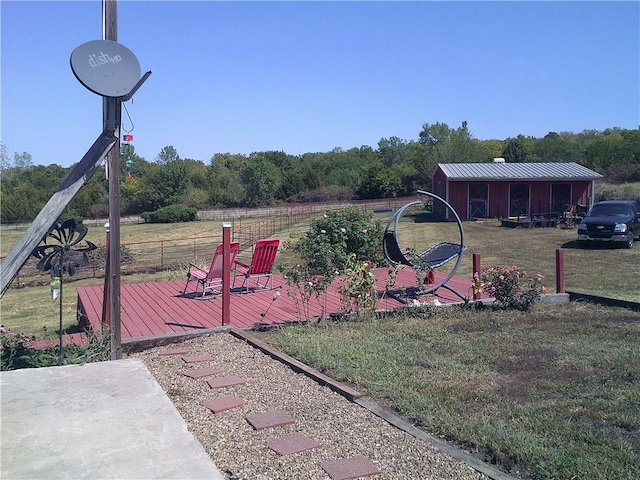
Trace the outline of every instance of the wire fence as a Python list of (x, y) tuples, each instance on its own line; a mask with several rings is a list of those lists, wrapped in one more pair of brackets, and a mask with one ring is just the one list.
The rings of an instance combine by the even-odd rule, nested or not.
[[(391, 212), (408, 202), (406, 198), (396, 199), (385, 200), (329, 203), (271, 207), (255, 209), (237, 209), (214, 211), (203, 211), (198, 214), (200, 220), (222, 220), (231, 224), (233, 241), (239, 241), (241, 250), (251, 249), (259, 239), (270, 237), (308, 219), (319, 216), (329, 210), (349, 206), (371, 212)], [(121, 274), (126, 275), (185, 269), (191, 261), (209, 262), (216, 245), (222, 241), (221, 235), (209, 235), (179, 239), (167, 239), (121, 244)], [(107, 256), (105, 244), (97, 244), (98, 248), (91, 253), (88, 265), (81, 267), (67, 282), (104, 277)], [(13, 281), (10, 288), (19, 288), (50, 284), (50, 275), (36, 269), (38, 259), (30, 257)], [(103, 225), (107, 220), (94, 219), (82, 221), (86, 225)], [(122, 223), (144, 223), (140, 218), (129, 217), (121, 219)], [(243, 222), (243, 219), (252, 218), (251, 222)], [(256, 222), (255, 217), (265, 217)]]

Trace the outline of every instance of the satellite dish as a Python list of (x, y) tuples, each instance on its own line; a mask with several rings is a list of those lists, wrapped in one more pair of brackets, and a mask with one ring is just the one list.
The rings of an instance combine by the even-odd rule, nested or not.
[(131, 93), (140, 80), (141, 68), (137, 58), (128, 48), (116, 42), (108, 40), (94, 40), (80, 45), (72, 52), (70, 60), (72, 70), (75, 76), (82, 85), (92, 92), (105, 97), (124, 97)]

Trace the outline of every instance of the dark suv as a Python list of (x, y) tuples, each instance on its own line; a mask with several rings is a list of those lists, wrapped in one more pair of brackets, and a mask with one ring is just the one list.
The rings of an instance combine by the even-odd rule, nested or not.
[(640, 238), (640, 206), (637, 201), (629, 200), (604, 201), (594, 204), (578, 226), (578, 240), (583, 244), (587, 241), (618, 242), (624, 242), (625, 248), (632, 248), (636, 237)]

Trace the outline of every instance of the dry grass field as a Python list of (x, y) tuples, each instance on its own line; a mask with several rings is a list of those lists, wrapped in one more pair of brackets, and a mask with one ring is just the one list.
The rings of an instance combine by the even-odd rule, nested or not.
[[(501, 227), (497, 220), (464, 222), (464, 235), (467, 248), (457, 274), (472, 278), (472, 253), (480, 253), (482, 266), (515, 266), (533, 273), (541, 273), (545, 278), (544, 283), (550, 292), (555, 292), (555, 251), (560, 248), (564, 249), (565, 267), (565, 290), (579, 292), (631, 301), (640, 302), (640, 243), (630, 250), (605, 246), (598, 248), (579, 248), (576, 241), (576, 230), (556, 228), (514, 229)], [(58, 323), (58, 303), (52, 303), (47, 286), (16, 289), (10, 288), (0, 301), (0, 318), (3, 325), (10, 329), (41, 338), (55, 337)], [(121, 229), (121, 244), (199, 237), (205, 235), (222, 236), (222, 221), (200, 221), (187, 223), (166, 225), (154, 224), (122, 224)], [(457, 224), (449, 222), (424, 222), (419, 211), (409, 211), (400, 221), (398, 231), (401, 247), (421, 251), (439, 241), (459, 242), (460, 235)], [(64, 285), (64, 324), (67, 331), (75, 331), (76, 286), (103, 283), (103, 278), (93, 278), (69, 282)], [(308, 219), (277, 233), (283, 243), (277, 262), (292, 265), (298, 260), (286, 249), (287, 243), (296, 240), (308, 230)], [(185, 270), (178, 270), (122, 276), (122, 283), (175, 280), (184, 278)], [(24, 230), (4, 230), (0, 231), (0, 250), (4, 256), (21, 236)], [(95, 243), (104, 245), (104, 228), (91, 227), (87, 238)], [(264, 219), (244, 219), (234, 222), (234, 229), (248, 228)], [(385, 226), (391, 214), (386, 212), (374, 215)], [(240, 258), (250, 258), (250, 251), (241, 252)], [(208, 259), (188, 259), (184, 261), (197, 260), (207, 263)]]
[[(482, 266), (515, 266), (533, 274), (538, 273), (544, 275), (544, 283), (550, 292), (554, 292), (556, 284), (555, 266), (557, 249), (564, 250), (565, 276), (565, 290), (578, 292), (636, 302), (640, 302), (640, 249), (638, 245), (629, 250), (605, 244), (582, 248), (578, 246), (576, 228), (503, 228), (497, 220), (463, 222), (463, 227), (467, 249), (458, 272), (462, 276), (472, 277), (472, 253), (480, 254)], [(438, 241), (459, 241), (459, 232), (456, 223), (442, 223), (416, 222), (419, 216), (405, 215), (401, 221), (398, 230), (401, 247), (420, 251)]]

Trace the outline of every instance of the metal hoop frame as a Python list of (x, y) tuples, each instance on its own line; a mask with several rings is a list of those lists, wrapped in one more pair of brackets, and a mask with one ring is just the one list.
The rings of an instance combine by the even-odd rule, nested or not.
[[(446, 201), (437, 195), (423, 190), (418, 190), (416, 195), (425, 195), (430, 197), (443, 203), (448, 210), (452, 213), (456, 220), (458, 226), (460, 239), (460, 252), (452, 269), (444, 279), (426, 289), (416, 292), (420, 295), (436, 292), (440, 288), (444, 288), (450, 291), (462, 299), (467, 301), (466, 297), (453, 288), (446, 284), (456, 273), (462, 261), (463, 254), (466, 249), (464, 232), (461, 220), (454, 208)], [(423, 200), (416, 200), (404, 205), (393, 214), (386, 227), (384, 233), (386, 238), (388, 234), (392, 232), (398, 247), (399, 243), (397, 235), (399, 221), (407, 209), (413, 206), (424, 204)], [(405, 264), (415, 269), (415, 265), (405, 257), (403, 261), (396, 261), (390, 257), (385, 240), (383, 240), (383, 248), (384, 254), (388, 261), (395, 266), (401, 264)], [(393, 230), (390, 229), (393, 224)]]

